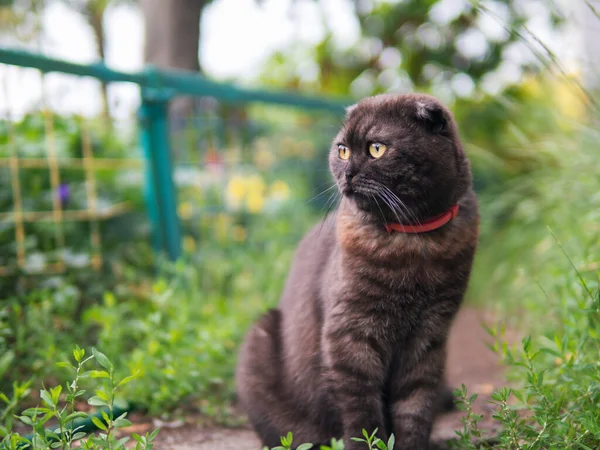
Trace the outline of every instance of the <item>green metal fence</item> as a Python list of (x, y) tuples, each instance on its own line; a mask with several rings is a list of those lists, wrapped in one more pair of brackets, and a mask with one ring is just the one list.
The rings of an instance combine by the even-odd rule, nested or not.
[[(174, 159), (178, 158), (176, 149), (172, 148), (173, 140), (173, 123), (169, 121), (169, 104), (175, 97), (188, 96), (196, 98), (210, 98), (222, 105), (238, 108), (256, 104), (261, 104), (307, 111), (314, 115), (324, 114), (336, 122), (343, 113), (347, 101), (304, 96), (292, 93), (245, 89), (229, 84), (215, 82), (196, 74), (179, 71), (164, 71), (149, 67), (138, 73), (129, 73), (113, 70), (102, 64), (81, 65), (13, 49), (0, 48), (0, 64), (36, 69), (43, 73), (57, 72), (79, 77), (92, 77), (104, 83), (133, 83), (140, 87), (141, 105), (138, 116), (140, 133), (139, 140), (144, 152), (146, 199), (147, 210), (152, 229), (152, 237), (154, 246), (167, 254), (170, 259), (175, 260), (181, 255), (181, 222), (178, 213), (177, 191), (174, 179)], [(218, 136), (226, 121), (200, 116), (185, 119), (190, 127), (198, 133), (203, 130), (204, 135)], [(19, 206), (20, 198), (15, 198), (15, 212), (5, 213), (15, 224), (17, 243), (23, 240), (23, 222), (29, 217)], [(22, 191), (16, 175), (22, 162), (17, 158), (5, 158), (13, 176), (13, 194)], [(56, 201), (51, 211), (46, 214), (57, 224), (69, 216)], [(83, 138), (84, 155), (81, 164), (86, 173), (93, 177), (93, 160)], [(56, 174), (58, 170), (56, 159), (52, 155), (42, 164), (47, 164), (51, 172), (51, 182), (59, 188)], [(92, 178), (92, 189), (88, 189), (88, 204), (95, 205), (94, 182)], [(99, 241), (98, 233), (92, 226), (92, 241)], [(78, 216), (74, 211), (71, 216), (85, 218), (89, 216), (82, 210)], [(318, 131), (308, 127), (305, 136)], [(246, 128), (251, 127), (252, 122), (247, 120)], [(136, 165), (132, 161), (119, 163)], [(251, 133), (260, 134), (260, 130), (255, 130)]]

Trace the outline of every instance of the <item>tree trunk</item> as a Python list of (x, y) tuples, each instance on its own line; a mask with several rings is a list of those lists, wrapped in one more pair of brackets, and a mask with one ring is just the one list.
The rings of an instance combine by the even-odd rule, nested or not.
[[(145, 62), (160, 68), (182, 69), (200, 72), (199, 55), (200, 17), (203, 8), (211, 0), (141, 0), (141, 5), (145, 20)], [(193, 101), (189, 98), (177, 98), (172, 102), (170, 110), (173, 119), (183, 117), (192, 111)]]
[[(88, 21), (93, 31), (95, 37), (97, 52), (102, 62), (105, 62), (105, 36), (103, 24), (104, 9), (100, 10), (89, 6), (86, 14), (88, 18)], [(101, 85), (101, 93), (102, 109), (101, 114), (107, 122), (110, 120), (110, 110), (108, 96), (107, 84), (103, 82)]]

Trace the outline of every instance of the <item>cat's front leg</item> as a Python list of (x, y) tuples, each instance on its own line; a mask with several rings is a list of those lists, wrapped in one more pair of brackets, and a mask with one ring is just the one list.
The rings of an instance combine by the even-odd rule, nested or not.
[(375, 343), (368, 335), (361, 332), (339, 328), (328, 331), (324, 337), (323, 347), (326, 376), (329, 390), (339, 413), (343, 429), (345, 450), (363, 449), (365, 445), (351, 440), (352, 437), (362, 437), (363, 428), (371, 434), (377, 427), (378, 431), (377, 435), (382, 439), (387, 439), (387, 431), (385, 427), (383, 412), (382, 392), (384, 381), (384, 364)]
[(412, 362), (399, 373), (393, 380), (391, 411), (396, 441), (396, 450), (428, 450), (430, 437), (433, 422), (438, 408), (438, 399), (445, 363), (445, 350), (443, 345), (430, 350), (416, 362)]

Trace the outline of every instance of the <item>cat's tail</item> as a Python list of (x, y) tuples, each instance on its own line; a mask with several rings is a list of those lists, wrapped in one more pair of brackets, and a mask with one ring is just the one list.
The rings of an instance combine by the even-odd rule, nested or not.
[(278, 421), (273, 419), (272, 414), (282, 407), (281, 390), (281, 340), (280, 331), (281, 315), (278, 309), (272, 309), (262, 316), (258, 322), (248, 332), (240, 349), (236, 371), (236, 388), (238, 399), (244, 409), (248, 415), (251, 423), (265, 444), (270, 447), (279, 445), (282, 431), (274, 425)]
[(262, 441), (269, 448), (279, 446), (281, 437), (292, 431), (294, 436), (294, 441), (298, 443), (319, 441), (323, 433), (306, 414), (298, 411), (284, 385), (281, 326), (281, 312), (276, 309), (267, 312), (249, 331), (240, 349), (236, 374), (237, 393), (239, 402), (248, 415), (250, 422)]

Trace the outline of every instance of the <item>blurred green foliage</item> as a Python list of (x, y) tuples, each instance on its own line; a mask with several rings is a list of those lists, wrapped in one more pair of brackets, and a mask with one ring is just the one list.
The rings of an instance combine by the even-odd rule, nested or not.
[[(15, 380), (30, 380), (35, 387), (50, 380), (62, 380), (65, 374), (52, 363), (67, 358), (73, 345), (98, 346), (115, 362), (115, 371), (120, 377), (139, 370), (140, 382), (127, 387), (125, 394), (156, 415), (182, 407), (182, 402), (223, 419), (233, 394), (231, 380), (236, 347), (250, 321), (278, 298), (295, 244), (315, 220), (324, 203), (311, 198), (329, 173), (322, 164), (330, 136), (318, 131), (329, 120), (292, 116), (306, 126), (284, 120), (285, 113), (278, 114), (279, 121), (264, 122), (264, 118), (274, 111), (253, 110), (256, 121), (241, 124), (208, 117), (197, 118), (172, 134), (180, 202), (177, 208), (182, 221), (185, 258), (173, 266), (150, 253), (143, 204), (141, 171), (109, 169), (98, 176), (99, 201), (107, 206), (127, 199), (133, 209), (125, 215), (102, 222), (104, 264), (100, 273), (70, 263), (66, 275), (32, 276), (25, 271), (1, 279), (0, 334), (0, 390), (8, 391)], [(28, 234), (27, 254), (46, 258), (78, 255), (89, 258), (89, 225), (73, 221), (66, 231), (67, 249), (56, 249), (52, 225), (33, 224)], [(15, 152), (22, 158), (45, 157), (48, 127), (42, 115), (35, 114), (9, 126), (6, 122), (0, 148), (5, 158)], [(53, 195), (47, 169), (20, 169), (25, 202), (33, 210), (51, 210)], [(82, 121), (78, 118), (53, 117), (52, 134), (59, 158), (80, 158)], [(136, 145), (126, 134), (102, 133), (102, 125), (84, 124), (92, 130), (95, 158), (131, 158)], [(73, 194), (66, 209), (86, 209), (84, 171), (61, 168), (61, 182), (69, 185)], [(14, 225), (7, 220), (0, 242), (9, 263), (15, 260)], [(4, 182), (2, 211), (12, 211), (11, 177), (7, 171)], [(38, 243), (49, 241), (49, 249)]]
[[(471, 297), (495, 313), (499, 321), (490, 328), (494, 349), (502, 356), (507, 367), (511, 388), (502, 388), (493, 394), (494, 418), (503, 427), (494, 448), (508, 449), (519, 448), (537, 449), (558, 448), (598, 448), (600, 441), (597, 411), (600, 394), (598, 351), (600, 344), (600, 229), (599, 225), (600, 187), (597, 161), (599, 136), (596, 125), (599, 117), (592, 115), (590, 122), (572, 124), (572, 133), (553, 132), (540, 147), (553, 155), (555, 164), (544, 166), (504, 183), (480, 196), (483, 217), (481, 246), (476, 259), (476, 267), (471, 282)], [(481, 434), (477, 422), (481, 418), (470, 414), (456, 449), (477, 449), (470, 441)], [(526, 337), (515, 343), (515, 330)], [(462, 395), (464, 406), (470, 403), (466, 394)]]
[[(338, 30), (330, 30), (317, 45), (298, 43), (275, 54), (262, 71), (262, 80), (270, 85), (300, 88), (332, 94), (353, 95), (358, 98), (383, 92), (433, 91), (446, 97), (472, 97), (487, 79), (508, 68), (507, 62), (514, 73), (526, 72), (536, 67), (537, 61), (526, 56), (531, 53), (528, 28), (531, 20), (544, 21), (551, 27), (558, 27), (564, 19), (555, 2), (502, 0), (484, 2), (474, 1), (410, 0), (394, 1), (355, 1), (355, 14), (358, 26), (358, 38), (350, 43), (342, 42), (336, 35)], [(519, 53), (522, 58), (509, 57)]]

